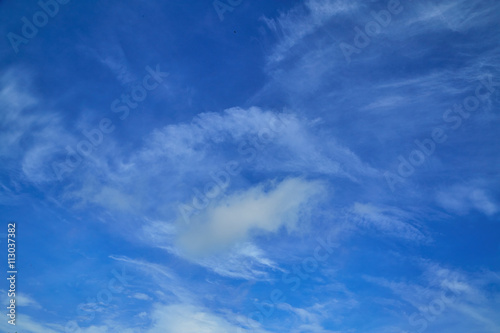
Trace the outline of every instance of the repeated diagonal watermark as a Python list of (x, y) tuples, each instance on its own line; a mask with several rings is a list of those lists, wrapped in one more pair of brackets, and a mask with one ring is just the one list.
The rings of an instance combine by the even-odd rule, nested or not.
[[(394, 17), (399, 15), (403, 11), (404, 7), (399, 0), (389, 0), (386, 5), (386, 8), (379, 11), (371, 11), (370, 15), (374, 18), (365, 24), (364, 29), (361, 29), (358, 25), (353, 28), (355, 34), (352, 43), (340, 42), (339, 47), (343, 54), (348, 64), (352, 61), (352, 56), (355, 54), (359, 54), (371, 44), (373, 38), (375, 38), (386, 28), (390, 25)], [(407, 0), (411, 2), (413, 0)]]
[(265, 127), (261, 128), (255, 136), (240, 143), (237, 149), (238, 154), (242, 158), (230, 160), (218, 171), (209, 173), (210, 180), (204, 183), (201, 189), (197, 187), (192, 188), (193, 195), (190, 203), (180, 203), (177, 207), (178, 213), (181, 218), (186, 224), (190, 224), (192, 216), (200, 213), (209, 206), (211, 202), (224, 194), (226, 190), (230, 185), (232, 178), (237, 176), (241, 172), (243, 164), (248, 164), (254, 162), (260, 152), (261, 152), (272, 142), (275, 135), (282, 131), (286, 124), (282, 121), (279, 115), (273, 117)]
[(122, 267), (122, 272), (120, 273), (113, 269), (111, 273), (113, 276), (108, 282), (105, 287), (99, 290), (94, 297), (88, 297), (86, 302), (79, 304), (76, 308), (77, 320), (68, 321), (65, 326), (65, 333), (78, 333), (82, 331), (78, 323), (87, 323), (95, 319), (96, 313), (102, 311), (107, 306), (112, 303), (115, 295), (122, 294), (127, 286), (129, 286), (130, 276), (125, 275), (125, 271)]
[(448, 139), (448, 134), (450, 130), (455, 131), (461, 127), (464, 123), (479, 111), (480, 107), (488, 102), (492, 94), (495, 93), (500, 85), (500, 81), (494, 81), (492, 73), (486, 73), (477, 85), (473, 94), (466, 96), (461, 103), (456, 103), (450, 108), (444, 111), (442, 115), (443, 124), (432, 129), (429, 136), (420, 140), (414, 140), (416, 148), (404, 157), (402, 154), (398, 156), (399, 164), (395, 172), (386, 171), (384, 174), (385, 180), (393, 193), (396, 189), (396, 184), (404, 182), (404, 178), (408, 178), (414, 174), (417, 168), (421, 165), (436, 152), (438, 145), (445, 143)]
[(408, 318), (408, 322), (411, 326), (416, 328), (410, 331), (403, 331), (406, 333), (421, 333), (425, 331), (429, 326), (433, 322), (442, 314), (454, 303), (456, 302), (458, 298), (462, 293), (462, 291), (449, 288), (441, 290), (440, 295), (433, 299), (428, 303), (424, 306), (419, 307), (417, 311), (412, 313)]
[[(52, 169), (57, 179), (62, 182), (66, 174), (73, 172), (77, 168), (102, 144), (105, 137), (113, 132), (116, 128), (111, 118), (103, 117), (94, 128), (83, 130), (82, 134), (85, 138), (80, 140), (75, 146), (65, 145), (66, 156), (64, 161), (52, 162)], [(147, 65), (145, 69), (147, 73), (139, 84), (135, 85), (129, 92), (122, 93), (120, 97), (113, 100), (110, 106), (111, 112), (116, 113), (121, 121), (128, 118), (131, 110), (135, 109), (147, 98), (148, 94), (160, 86), (163, 81), (169, 74), (161, 71), (158, 64), (154, 69)]]
[(246, 316), (247, 320), (247, 326), (254, 331), (274, 314), (280, 303), (286, 302), (287, 293), (292, 292), (296, 292), (301, 286), (303, 282), (311, 278), (311, 275), (317, 272), (324, 263), (331, 257), (334, 252), (334, 248), (337, 246), (333, 238), (333, 233), (325, 238), (316, 238), (317, 245), (314, 249), (313, 254), (303, 259), (299, 264), (295, 264), (292, 268), (292, 272), (284, 272), (280, 280), (288, 287), (284, 289), (276, 288), (271, 291), (266, 299), (262, 300), (255, 300), (253, 304), (256, 310), (250, 313)]
[(31, 40), (37, 36), (40, 29), (46, 26), (49, 22), (52, 19), (60, 12), (60, 5), (68, 4), (71, 0), (41, 0), (37, 3), (41, 10), (37, 11), (32, 15), (31, 19), (25, 16), (21, 17), (22, 26), (20, 29), (20, 34), (13, 32), (8, 32), (6, 36), (11, 46), (16, 54), (19, 53), (19, 46), (28, 44), (30, 40)]

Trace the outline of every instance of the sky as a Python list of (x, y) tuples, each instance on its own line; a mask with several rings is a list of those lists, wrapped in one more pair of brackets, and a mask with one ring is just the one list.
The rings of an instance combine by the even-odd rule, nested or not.
[(500, 43), (500, 3), (494, 0), (350, 1), (345, 0), (265, 1), (234, 0), (174, 1), (112, 1), (27, 0), (0, 2), (0, 191), (2, 270), (7, 278), (8, 223), (16, 223), (16, 325), (8, 324), (9, 281), (1, 282), (2, 332), (45, 333), (136, 333), (341, 333), (500, 332)]

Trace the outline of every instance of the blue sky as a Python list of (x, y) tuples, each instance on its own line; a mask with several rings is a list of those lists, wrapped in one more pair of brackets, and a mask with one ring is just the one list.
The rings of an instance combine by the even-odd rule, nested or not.
[[(81, 332), (328, 333), (500, 332), (500, 160), (498, 134), (500, 123), (500, 3), (494, 0), (396, 1), (309, 0), (305, 1), (130, 1), (120, 2), (27, 0), (19, 2), (1, 1), (0, 96), (0, 208), (5, 227), (0, 233), (6, 249), (7, 222), (17, 222), (17, 332)], [(7, 282), (0, 284), (3, 305), (8, 305)], [(0, 323), (3, 332), (15, 331), (5, 317)]]

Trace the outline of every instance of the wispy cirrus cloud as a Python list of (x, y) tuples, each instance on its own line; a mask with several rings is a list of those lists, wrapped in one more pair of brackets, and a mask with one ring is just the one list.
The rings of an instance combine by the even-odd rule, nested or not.
[(419, 242), (425, 241), (427, 238), (423, 232), (422, 233), (416, 225), (412, 214), (393, 207), (380, 207), (370, 204), (355, 203), (348, 214), (348, 219), (358, 225), (363, 230), (376, 230), (389, 236), (401, 238), (408, 240)]
[[(418, 261), (421, 271), (421, 278), (418, 282), (396, 281), (385, 278), (367, 276), (363, 277), (371, 283), (390, 289), (396, 298), (406, 303), (409, 307), (399, 305), (395, 307), (402, 317), (400, 323), (399, 329), (424, 330), (434, 331), (452, 327), (458, 330), (475, 329), (480, 329), (485, 332), (495, 332), (500, 326), (500, 322), (492, 317), (492, 309), (498, 309), (500, 305), (498, 301), (493, 299), (487, 300), (484, 286), (490, 284), (499, 284), (498, 274), (491, 272), (486, 272), (480, 275), (446, 267), (438, 263), (426, 260)], [(386, 303), (388, 309), (394, 306)]]
[(462, 215), (468, 213), (472, 210), (476, 210), (486, 215), (490, 216), (496, 214), (500, 209), (499, 204), (489, 195), (487, 189), (482, 188), (481, 184), (467, 184), (459, 183), (445, 189), (438, 190), (436, 194), (436, 199), (439, 205), (450, 212)]
[[(55, 179), (51, 167), (51, 163), (55, 155), (59, 153), (63, 148), (62, 142), (70, 142), (74, 140), (73, 136), (63, 127), (61, 114), (54, 110), (50, 110), (50, 103), (45, 102), (34, 94), (32, 90), (32, 77), (28, 71), (17, 68), (11, 68), (0, 76), (0, 106), (3, 110), (0, 116), (0, 140), (2, 144), (0, 152), (12, 167), (9, 172), (16, 174), (18, 170), (22, 171), (22, 177), (12, 177), (18, 181), (25, 181), (35, 184), (46, 183)], [(44, 112), (48, 108), (48, 112)]]
[(469, 29), (480, 26), (484, 26), (490, 24), (496, 20), (495, 13), (498, 8), (498, 3), (489, 0), (488, 6), (485, 6), (485, 2), (481, 1), (470, 1), (460, 0), (458, 1), (444, 1), (439, 3), (429, 2), (431, 1), (414, 4), (417, 14), (414, 18), (407, 21), (406, 24), (410, 26), (418, 24), (422, 30), (438, 30), (449, 29), (453, 31), (465, 32)]
[[(374, 177), (378, 172), (360, 159), (357, 155), (326, 133), (314, 133), (315, 123), (305, 121), (290, 113), (281, 114), (256, 108), (246, 110), (239, 108), (232, 108), (220, 113), (202, 113), (195, 117), (191, 123), (181, 123), (154, 130), (145, 139), (142, 147), (132, 152), (111, 151), (106, 160), (97, 165), (89, 164), (84, 172), (72, 179), (77, 190), (68, 191), (64, 196), (69, 200), (76, 200), (84, 204), (100, 205), (115, 210), (121, 207), (138, 211), (156, 208), (169, 213), (164, 219), (172, 219), (177, 210), (172, 210), (172, 204), (176, 202), (189, 202), (193, 195), (192, 189), (200, 187), (202, 191), (207, 182), (212, 180), (210, 174), (222, 171), (228, 162), (235, 163), (241, 171), (239, 175), (232, 177), (230, 191), (238, 190), (239, 186), (231, 187), (244, 181), (241, 175), (246, 172), (255, 173), (267, 173), (277, 175), (288, 173), (298, 176), (307, 172), (357, 181), (364, 177)], [(175, 192), (156, 191), (156, 196), (152, 196), (150, 184), (179, 189)], [(103, 176), (98, 184), (93, 177), (97, 173)], [(147, 174), (141, 172), (145, 168), (149, 169)], [(129, 199), (133, 192), (134, 200)]]
[(163, 306), (161, 305), (156, 306), (151, 315), (152, 323), (152, 327), (146, 332), (150, 333), (171, 332), (183, 332), (230, 333), (234, 332), (243, 333), (254, 331), (255, 332), (264, 333), (268, 331), (259, 328), (259, 324), (255, 322), (255, 329), (244, 329), (242, 323), (243, 319), (234, 314), (229, 318), (224, 318), (205, 309), (191, 305), (177, 304)]
[(262, 18), (267, 26), (278, 38), (278, 42), (274, 49), (269, 56), (269, 63), (272, 64), (279, 62), (284, 59), (292, 48), (301, 41), (301, 39), (310, 34), (327, 22), (330, 19), (338, 15), (352, 12), (360, 6), (357, 3), (340, 0), (333, 1), (317, 0), (307, 0), (304, 4), (298, 5), (287, 12), (281, 13), (279, 17), (275, 18)]

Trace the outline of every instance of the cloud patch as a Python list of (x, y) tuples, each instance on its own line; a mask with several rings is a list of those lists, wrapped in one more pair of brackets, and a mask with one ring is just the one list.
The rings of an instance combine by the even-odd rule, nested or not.
[(178, 242), (181, 247), (188, 252), (195, 255), (220, 251), (227, 248), (236, 242), (245, 240), (253, 232), (258, 231), (268, 233), (275, 232), (282, 227), (292, 230), (296, 227), (305, 208), (306, 204), (311, 203), (314, 198), (323, 191), (323, 186), (319, 182), (305, 180), (298, 178), (289, 178), (277, 184), (260, 184), (246, 191), (235, 194), (206, 210), (192, 219), (192, 224), (181, 233)]
[(497, 203), (493, 201), (487, 193), (482, 189), (476, 186), (462, 184), (458, 184), (446, 189), (438, 191), (436, 195), (436, 199), (439, 205), (448, 211), (456, 214), (463, 215), (468, 213), (472, 210), (478, 211), (486, 215), (491, 216), (499, 211), (499, 207)]
[(380, 207), (370, 204), (355, 203), (351, 209), (350, 215), (350, 219), (362, 228), (376, 230), (390, 236), (402, 238), (407, 240), (418, 241), (426, 240), (424, 234), (417, 228), (408, 222), (411, 218), (410, 214), (404, 212), (398, 209), (387, 207)]

